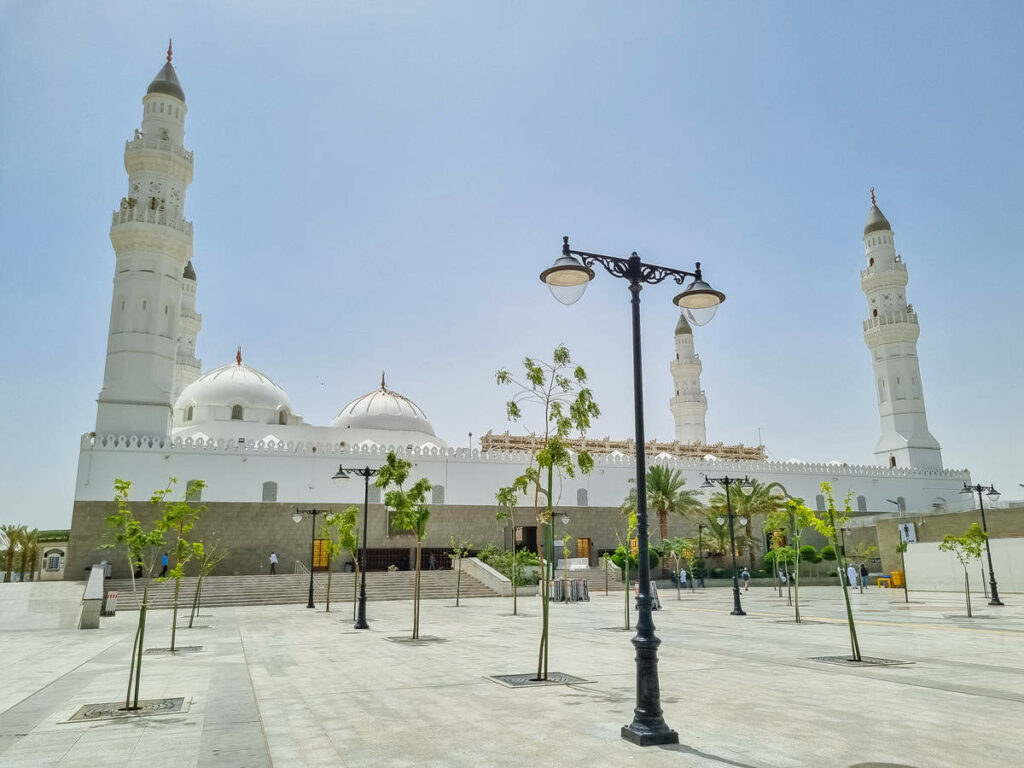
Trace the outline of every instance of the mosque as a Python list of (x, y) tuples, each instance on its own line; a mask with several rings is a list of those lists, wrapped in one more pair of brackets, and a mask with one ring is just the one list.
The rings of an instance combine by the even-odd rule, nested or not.
[[(141, 125), (124, 146), (127, 192), (113, 213), (110, 232), (115, 264), (107, 353), (94, 430), (82, 436), (65, 576), (77, 579), (86, 566), (110, 555), (100, 548), (116, 478), (132, 479), (143, 516), (148, 495), (174, 478), (205, 481), (200, 500), (208, 507), (194, 535), (220, 538), (231, 551), (220, 573), (265, 573), (268, 553), (276, 550), (284, 567), (309, 558), (310, 526), (292, 523), (294, 508), (339, 509), (364, 502), (362, 482), (338, 487), (331, 480), (339, 467), (377, 466), (391, 449), (415, 463), (414, 474), (433, 483), (431, 523), (422, 557), (443, 550), (452, 534), (479, 547), (487, 543), (533, 545), (537, 534), (532, 513), (524, 507), (511, 527), (496, 523), (494, 492), (523, 471), (536, 444), (532, 436), (487, 433), (479, 448), (452, 448), (436, 431), (419, 404), (389, 388), (382, 376), (379, 388), (351, 400), (326, 426), (306, 423), (285, 391), (269, 375), (247, 363), (240, 348), (234, 358), (204, 373), (196, 351), (203, 318), (197, 311), (198, 276), (193, 264), (192, 223), (184, 217), (186, 191), (193, 178), (193, 153), (185, 148), (186, 99), (168, 51), (167, 60), (143, 95)], [(682, 315), (674, 332), (674, 356), (669, 365), (676, 386), (669, 405), (675, 421), (676, 441), (646, 444), (647, 459), (682, 471), (690, 488), (699, 486), (706, 472), (781, 482), (789, 493), (823, 504), (818, 484), (831, 480), (839, 492), (855, 491), (858, 515), (889, 511), (888, 499), (910, 512), (955, 505), (968, 471), (943, 469), (939, 442), (929, 433), (917, 355), (918, 317), (906, 298), (907, 266), (895, 250), (893, 229), (873, 199), (863, 234), (866, 262), (860, 276), (869, 311), (862, 330), (874, 364), (881, 433), (874, 452), (877, 466), (767, 461), (763, 447), (708, 445), (705, 428), (706, 396), (700, 386), (701, 367), (690, 326)], [(600, 551), (615, 547), (622, 523), (618, 508), (635, 473), (635, 445), (631, 440), (587, 439), (596, 461), (594, 472), (564, 480), (556, 492), (560, 523), (576, 540), (578, 555), (595, 558)], [(377, 488), (369, 486), (368, 567), (409, 566), (413, 543), (407, 534), (394, 530)], [(693, 522), (673, 520), (671, 535), (695, 535)]]

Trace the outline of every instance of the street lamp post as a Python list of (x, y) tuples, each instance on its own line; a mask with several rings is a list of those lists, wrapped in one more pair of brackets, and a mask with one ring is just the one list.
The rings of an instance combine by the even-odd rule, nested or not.
[(343, 484), (349, 480), (349, 474), (353, 474), (364, 478), (363, 532), (361, 539), (360, 558), (360, 589), (358, 601), (357, 618), (354, 629), (369, 629), (366, 617), (366, 557), (368, 522), (368, 498), (369, 478), (379, 473), (379, 469), (375, 469), (368, 466), (363, 468), (347, 469), (340, 465), (338, 471), (332, 478), (336, 483)]
[(1005, 605), (999, 599), (996, 580), (994, 574), (990, 547), (989, 543), (983, 498), (983, 493), (994, 502), (1002, 495), (995, 489), (993, 485), (985, 486), (978, 484), (969, 487), (965, 482), (960, 494), (969, 494), (976, 493), (978, 498), (981, 517), (982, 528), (986, 535), (985, 543), (987, 559), (989, 570), (990, 598), (989, 605), (996, 606)]
[(707, 528), (707, 526), (701, 523), (698, 526), (698, 558), (700, 565), (700, 574), (699, 579), (701, 588), (706, 588), (704, 577), (705, 568), (703, 556), (702, 537), (703, 530)]
[(640, 294), (643, 284), (656, 284), (670, 277), (679, 286), (692, 278), (690, 285), (673, 299), (691, 323), (702, 326), (711, 320), (725, 296), (703, 281), (699, 261), (693, 273), (644, 263), (635, 252), (627, 259), (573, 250), (569, 246), (568, 237), (563, 237), (562, 256), (539, 276), (556, 299), (563, 304), (571, 304), (580, 299), (595, 275), (592, 265), (599, 264), (612, 276), (628, 280), (631, 297), (636, 463), (638, 556), (637, 634), (631, 639), (636, 652), (636, 705), (632, 722), (621, 729), (621, 737), (641, 746), (678, 743), (678, 734), (665, 723), (660, 703), (657, 651), (661, 641), (656, 637), (652, 613), (647, 512), (640, 311)]
[(292, 518), (295, 523), (300, 523), (305, 515), (311, 516), (312, 520), (310, 562), (310, 572), (307, 608), (311, 609), (315, 608), (314, 601), (314, 584), (313, 575), (315, 551), (316, 517), (324, 511), (315, 509), (303, 510), (297, 509), (293, 515)]
[[(749, 479), (745, 477), (743, 481), (730, 477), (710, 478), (705, 474), (705, 480), (701, 487), (710, 488), (717, 483), (725, 489), (730, 538), (730, 544), (733, 575), (733, 587), (734, 605), (731, 615), (746, 615), (741, 605), (738, 573), (736, 559), (736, 551), (734, 531), (734, 522), (735, 518), (731, 506), (730, 485), (739, 484), (742, 493), (747, 497), (753, 490), (753, 486)], [(740, 524), (745, 525), (747, 521), (746, 517), (739, 516)], [(725, 518), (720, 517), (716, 518), (720, 525), (725, 522)]]

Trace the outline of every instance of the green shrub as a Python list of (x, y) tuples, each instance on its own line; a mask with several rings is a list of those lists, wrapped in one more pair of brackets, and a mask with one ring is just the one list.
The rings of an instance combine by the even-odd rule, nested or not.
[[(512, 577), (513, 559), (512, 552), (502, 549), (492, 543), (482, 548), (476, 557), (511, 580)], [(516, 581), (517, 585), (529, 585), (539, 583), (539, 573), (523, 573), (523, 568), (527, 566), (539, 566), (540, 560), (536, 553), (526, 549), (520, 549), (515, 554), (515, 565), (517, 572)]]
[[(626, 561), (626, 552), (623, 546), (619, 546), (611, 556), (612, 562), (621, 569), (623, 568)], [(649, 564), (652, 569), (657, 566), (660, 559), (658, 554), (652, 546), (649, 550)], [(629, 569), (631, 574), (635, 574), (637, 570), (637, 557), (629, 555)]]
[(830, 561), (835, 561), (837, 558), (835, 547), (831, 545), (827, 545), (822, 547), (820, 553), (823, 560)]
[(818, 554), (816, 548), (811, 545), (804, 545), (800, 547), (800, 557), (802, 561), (809, 562), (817, 562)]

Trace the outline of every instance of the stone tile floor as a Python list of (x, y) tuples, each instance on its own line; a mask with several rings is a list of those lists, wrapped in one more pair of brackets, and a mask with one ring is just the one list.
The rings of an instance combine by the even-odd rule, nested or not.
[[(387, 641), (411, 630), (411, 602), (369, 602), (370, 631), (353, 631), (349, 603), (327, 613), (294, 606), (206, 609), (203, 630), (178, 630), (179, 645), (204, 645), (202, 653), (145, 656), (141, 698), (187, 697), (187, 713), (81, 723), (64, 722), (82, 705), (123, 699), (135, 612), (105, 619), (99, 631), (46, 630), (23, 632), (0, 629), (0, 766), (288, 767), (297, 766), (698, 766), (710, 768), (986, 768), (1024, 765), (1024, 595), (1006, 594), (1002, 609), (975, 602), (978, 618), (968, 620), (960, 594), (915, 592), (905, 605), (902, 592), (874, 589), (852, 595), (862, 654), (913, 662), (909, 665), (853, 668), (809, 660), (850, 651), (840, 588), (810, 586), (801, 590), (804, 625), (783, 622), (793, 614), (785, 599), (763, 587), (742, 594), (747, 617), (730, 616), (730, 591), (662, 592), (663, 609), (655, 614), (660, 650), (660, 681), (666, 721), (680, 733), (679, 746), (639, 748), (620, 739), (618, 729), (632, 718), (635, 677), (631, 632), (608, 630), (624, 621), (624, 598), (597, 590), (588, 604), (553, 605), (550, 668), (592, 683), (511, 689), (486, 678), (535, 670), (540, 624), (537, 599), (520, 599), (520, 616), (511, 616), (511, 599), (433, 600), (422, 605), (421, 633), (445, 639), (420, 645)], [(170, 611), (152, 612), (146, 647), (169, 646)]]

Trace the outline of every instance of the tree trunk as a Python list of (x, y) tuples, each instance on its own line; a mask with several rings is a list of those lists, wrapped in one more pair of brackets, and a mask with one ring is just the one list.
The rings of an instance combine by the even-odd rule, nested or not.
[(416, 567), (414, 585), (414, 602), (413, 625), (412, 639), (419, 639), (419, 614), (421, 559), (421, 552), (422, 542), (417, 539), (416, 552)]
[(461, 578), (461, 556), (457, 558), (457, 580), (456, 601), (455, 605), (459, 608), (460, 600)]
[(189, 628), (193, 628), (193, 621), (198, 609), (199, 591), (203, 576), (201, 572), (197, 580), (196, 588), (189, 619)]
[(129, 675), (124, 708), (126, 711), (130, 709), (131, 701), (131, 693), (133, 685), (133, 681), (135, 668), (135, 659), (137, 651), (142, 622), (142, 615), (140, 611), (136, 632), (134, 636), (129, 668)]
[(668, 511), (658, 510), (659, 530), (661, 541), (664, 542), (668, 536)]
[(968, 618), (973, 617), (971, 606), (969, 584), (969, 578), (967, 569), (965, 567), (965, 593), (967, 608), (967, 614)]
[(842, 587), (847, 615), (850, 635), (852, 656), (850, 660), (861, 662), (861, 656), (853, 617), (851, 604), (849, 600), (849, 595), (845, 577), (840, 574), (840, 582)]
[(176, 629), (176, 621), (178, 609), (178, 605), (180, 585), (180, 578), (175, 578), (174, 596), (173, 601), (172, 621), (171, 652), (173, 653), (175, 649)]
[(799, 584), (799, 573), (800, 559), (799, 548), (796, 555), (796, 568), (794, 578), (794, 597), (795, 619), (796, 623), (800, 623), (799, 598), (798, 586)]
[(328, 578), (326, 600), (326, 605), (325, 612), (330, 612), (330, 597), (331, 591), (332, 573), (329, 560), (328, 565)]
[(630, 584), (629, 579), (629, 556), (628, 550), (624, 562), (624, 581), (625, 587), (624, 591), (625, 595), (624, 606), (625, 627), (626, 631), (630, 629), (629, 596), (629, 588)]
[(354, 575), (355, 577), (353, 585), (353, 621), (355, 621), (357, 617), (358, 587), (360, 579), (360, 571), (358, 558), (354, 557)]
[(148, 606), (148, 583), (144, 588), (142, 605), (140, 609), (138, 650), (135, 659), (136, 666), (134, 684), (134, 696), (132, 708), (138, 710), (139, 692), (141, 677), (142, 656), (144, 647), (144, 640), (146, 617)]

